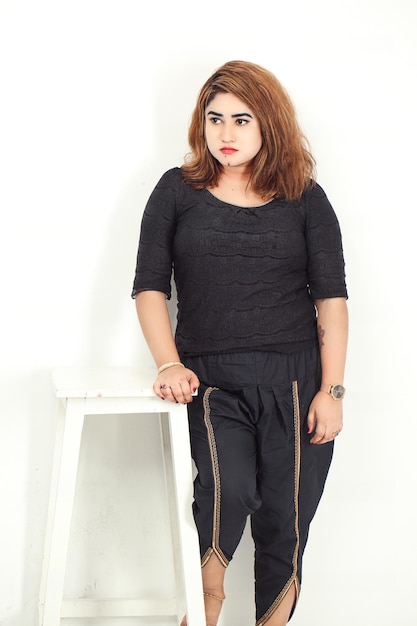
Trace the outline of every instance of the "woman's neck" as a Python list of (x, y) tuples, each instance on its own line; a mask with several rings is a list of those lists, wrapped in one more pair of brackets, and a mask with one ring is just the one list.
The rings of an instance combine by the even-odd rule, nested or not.
[(241, 170), (238, 168), (233, 168), (224, 168), (222, 173), (219, 178), (218, 187), (223, 186), (232, 189), (237, 190), (237, 189), (249, 191), (248, 184), (250, 179), (251, 173), (246, 170)]
[(231, 171), (232, 167), (224, 170), (219, 179), (218, 183), (215, 187), (211, 187), (210, 190), (217, 198), (227, 203), (245, 207), (256, 206), (261, 205), (265, 203), (265, 199), (251, 189), (249, 185), (250, 176), (250, 172), (240, 170), (233, 168), (236, 171)]

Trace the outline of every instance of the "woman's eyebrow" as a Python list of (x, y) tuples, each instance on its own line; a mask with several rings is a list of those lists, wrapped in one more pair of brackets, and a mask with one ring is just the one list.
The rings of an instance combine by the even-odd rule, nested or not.
[(253, 118), (251, 117), (253, 116), (248, 113), (237, 113), (239, 114), (234, 114), (230, 117), (235, 118), (246, 117)]
[[(253, 116), (248, 113), (239, 113), (235, 114), (232, 114), (231, 117), (233, 118), (248, 117), (253, 119)], [(207, 115), (214, 115), (217, 117), (224, 117), (224, 115), (211, 110), (207, 112)]]

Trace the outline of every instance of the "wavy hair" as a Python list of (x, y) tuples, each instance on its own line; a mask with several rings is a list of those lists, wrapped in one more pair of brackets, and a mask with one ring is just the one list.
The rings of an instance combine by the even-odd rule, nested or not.
[(198, 189), (216, 187), (223, 167), (209, 152), (205, 138), (206, 108), (218, 93), (231, 93), (246, 103), (258, 118), (262, 137), (262, 146), (255, 158), (249, 183), (252, 189), (266, 200), (276, 197), (291, 200), (299, 199), (303, 193), (315, 181), (315, 161), (310, 151), (308, 141), (300, 129), (293, 104), (284, 88), (273, 74), (259, 65), (243, 61), (231, 61), (218, 68), (201, 88), (190, 122), (188, 139), (191, 150), (182, 167), (184, 178), (192, 187)]

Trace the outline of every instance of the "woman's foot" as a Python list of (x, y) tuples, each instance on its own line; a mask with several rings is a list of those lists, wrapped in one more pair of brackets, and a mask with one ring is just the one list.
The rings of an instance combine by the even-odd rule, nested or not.
[[(216, 626), (218, 621), (219, 616), (221, 611), (222, 605), (225, 598), (206, 592), (204, 592), (204, 600), (206, 620), (206, 626)], [(185, 615), (181, 622), (180, 626), (187, 626), (187, 620)]]

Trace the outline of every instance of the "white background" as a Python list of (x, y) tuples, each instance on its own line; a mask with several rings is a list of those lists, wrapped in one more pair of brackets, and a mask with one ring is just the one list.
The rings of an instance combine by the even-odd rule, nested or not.
[[(414, 0), (301, 0), (213, 3), (191, 1), (96, 0), (48, 1), (0, 0), (0, 287), (1, 291), (0, 502), (0, 625), (5, 626), (36, 626), (37, 602), (55, 427), (55, 402), (48, 372), (56, 365), (133, 365), (152, 362), (140, 333), (130, 295), (141, 216), (146, 199), (164, 170), (183, 162), (189, 118), (200, 86), (216, 67), (233, 58), (256, 62), (273, 71), (289, 91), (318, 163), (318, 178), (337, 212), (343, 233), (349, 291), (350, 343), (346, 381), (345, 429), (337, 441), (335, 460), (322, 504), (313, 525), (305, 557), (303, 588), (293, 626), (415, 626), (417, 618), (415, 599), (416, 518), (415, 419), (416, 282), (415, 223), (417, 6)], [(66, 588), (67, 595), (130, 595), (146, 590), (157, 595), (173, 585), (156, 422), (108, 416), (103, 423), (88, 419), (83, 441)], [(228, 574), (222, 624), (245, 626), (253, 623), (251, 539), (247, 531)], [(120, 620), (120, 626), (145, 625), (146, 620)], [(94, 626), (108, 626), (108, 622), (96, 620)]]

